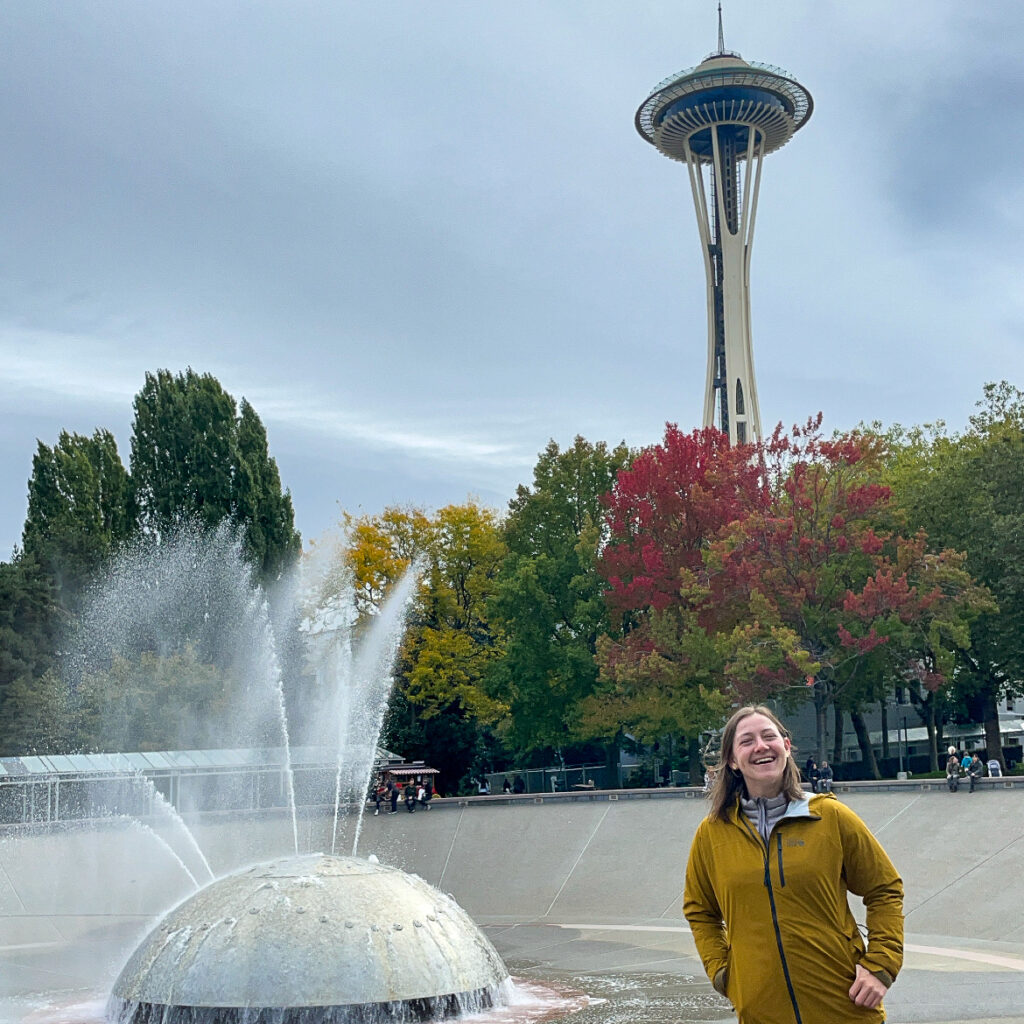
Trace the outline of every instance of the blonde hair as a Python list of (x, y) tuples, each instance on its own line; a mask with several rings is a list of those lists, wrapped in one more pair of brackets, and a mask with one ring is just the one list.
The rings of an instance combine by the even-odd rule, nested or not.
[[(736, 733), (741, 722), (752, 715), (759, 714), (769, 719), (783, 737), (788, 739), (790, 734), (772, 710), (762, 705), (747, 705), (735, 711), (723, 728), (718, 763), (713, 774), (713, 780), (708, 796), (710, 803), (709, 817), (728, 821), (730, 811), (740, 796), (747, 796), (744, 780), (739, 770), (732, 769), (729, 764)], [(804, 794), (799, 768), (791, 755), (787, 760), (783, 776), (783, 791), (790, 800), (803, 798)], [(797, 748), (791, 746), (791, 753)]]

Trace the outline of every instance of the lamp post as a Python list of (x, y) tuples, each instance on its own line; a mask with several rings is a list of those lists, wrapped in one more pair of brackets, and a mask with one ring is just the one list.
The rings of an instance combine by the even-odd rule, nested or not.
[[(901, 718), (901, 730), (899, 735), (900, 755), (900, 771), (904, 772), (904, 750), (905, 744), (908, 749), (908, 738), (906, 728), (906, 718), (904, 714)], [(909, 751), (907, 748), (907, 759), (909, 759)]]

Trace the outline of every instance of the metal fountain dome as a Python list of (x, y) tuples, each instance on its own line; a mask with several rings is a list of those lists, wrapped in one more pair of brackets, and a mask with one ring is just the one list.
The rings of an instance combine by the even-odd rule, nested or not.
[(123, 1024), (369, 1024), (437, 1020), (494, 1006), (509, 975), (493, 946), (455, 901), (417, 877), (361, 858), (311, 854), (257, 865), (211, 883), (168, 912), (132, 954), (114, 985), (108, 1011), (109, 1018)]
[(742, 59), (739, 53), (725, 49), (719, 5), (719, 47), (698, 65), (681, 71), (658, 84), (636, 112), (635, 122), (638, 132), (664, 155), (685, 163), (687, 150), (702, 163), (712, 163), (711, 126), (730, 124), (736, 127), (736, 141), (741, 153), (747, 144), (747, 132), (752, 127), (764, 136), (763, 153), (770, 153), (780, 148), (807, 122), (813, 110), (813, 100), (808, 90), (781, 68)]

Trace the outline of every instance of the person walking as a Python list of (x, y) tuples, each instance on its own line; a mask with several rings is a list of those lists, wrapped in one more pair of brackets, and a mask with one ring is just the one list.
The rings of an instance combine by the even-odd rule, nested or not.
[[(710, 810), (696, 830), (687, 864), (683, 906), (698, 952), (714, 988), (732, 1002), (740, 1024), (879, 1024), (886, 1019), (881, 1001), (903, 965), (903, 885), (896, 868), (862, 820), (832, 794), (807, 795), (803, 789), (787, 731), (769, 708), (749, 705), (736, 711), (723, 729), (718, 770), (709, 796)], [(867, 941), (862, 940), (848, 902), (848, 892), (862, 897), (866, 907)]]
[(968, 767), (967, 772), (969, 779), (969, 793), (974, 793), (977, 780), (983, 777), (984, 773), (984, 765), (979, 756), (975, 753)]

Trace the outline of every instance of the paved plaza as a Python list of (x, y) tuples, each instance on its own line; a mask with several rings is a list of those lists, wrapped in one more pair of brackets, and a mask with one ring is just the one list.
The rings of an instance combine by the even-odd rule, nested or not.
[[(730, 1020), (732, 1015), (707, 985), (680, 909), (685, 855), (705, 802), (689, 791), (665, 790), (642, 794), (588, 794), (577, 797), (497, 797), (437, 802), (429, 813), (370, 816), (364, 820), (359, 852), (418, 874), (454, 896), (485, 929), (516, 974), (601, 991), (611, 980), (633, 991), (635, 1000), (660, 999), (689, 1006), (682, 1020)], [(890, 1022), (1023, 1022), (1024, 1013), (1024, 787), (954, 794), (936, 786), (840, 793), (881, 839), (906, 880), (906, 945), (905, 968), (886, 1003)], [(114, 978), (127, 952), (159, 911), (193, 890), (188, 874), (203, 879), (202, 862), (174, 828), (117, 823), (104, 828), (78, 827), (63, 833), (0, 828), (0, 1023), (95, 1020), (95, 1008), (52, 1016), (53, 1005), (89, 1006)], [(278, 815), (252, 820), (207, 815), (191, 824), (215, 872), (291, 852), (291, 825)], [(300, 845), (309, 851), (329, 848), (330, 821), (317, 817), (300, 820)]]

